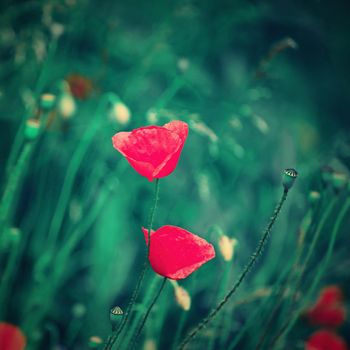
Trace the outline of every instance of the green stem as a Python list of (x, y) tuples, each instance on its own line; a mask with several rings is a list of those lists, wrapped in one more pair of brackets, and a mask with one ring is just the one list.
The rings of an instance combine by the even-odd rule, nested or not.
[(9, 257), (4, 270), (0, 279), (0, 319), (3, 319), (5, 317), (6, 309), (8, 305), (6, 301), (11, 289), (15, 275), (16, 269), (18, 265), (18, 260), (21, 252), (20, 241), (19, 242), (20, 237), (18, 237), (18, 240), (14, 245), (11, 249)]
[(213, 320), (218, 313), (236, 291), (239, 287), (246, 276), (250, 271), (254, 265), (256, 261), (261, 254), (274, 224), (287, 197), (288, 192), (285, 188), (283, 194), (273, 214), (267, 227), (263, 233), (260, 241), (254, 252), (251, 256), (249, 261), (236, 282), (232, 288), (217, 306), (216, 308), (211, 311), (209, 315), (200, 322), (194, 330), (190, 332), (181, 344), (180, 343), (179, 350), (184, 349), (187, 344), (192, 340), (193, 340), (199, 331), (206, 326), (209, 322)]
[[(17, 191), (19, 190), (19, 186), (23, 177), (25, 167), (30, 157), (33, 147), (33, 142), (29, 142), (24, 145), (18, 160), (13, 169), (8, 175), (8, 179), (3, 195), (1, 199), (0, 208), (0, 218), (1, 232), (7, 227), (10, 216), (11, 210), (13, 206)], [(2, 235), (0, 233), (0, 238)]]
[(164, 277), (161, 285), (157, 293), (152, 302), (148, 308), (143, 318), (135, 336), (132, 342), (130, 349), (134, 349), (134, 348), (136, 345), (139, 337), (148, 318), (151, 311), (153, 307), (157, 301), (164, 287), (167, 280), (167, 279), (168, 278)]
[[(313, 280), (311, 286), (308, 290), (308, 296), (312, 295), (325, 269), (332, 254), (337, 234), (339, 230), (341, 224), (346, 214), (350, 207), (350, 198), (348, 198), (345, 204), (342, 208), (336, 220), (332, 230), (331, 235), (330, 243), (327, 250), (326, 255), (319, 268), (316, 276)], [(291, 316), (281, 328), (273, 340), (270, 348), (272, 349), (280, 344), (294, 325), (297, 320), (299, 316), (305, 309), (305, 308), (308, 301), (307, 300), (303, 305), (293, 312)], [(326, 222), (326, 220), (332, 212), (336, 202), (337, 198), (334, 198), (327, 208), (326, 212), (321, 221), (317, 232), (315, 236), (317, 235), (316, 240), (314, 237), (315, 244), (311, 244), (308, 254), (307, 259), (308, 259), (315, 247), (316, 242), (318, 239), (321, 231)], [(304, 264), (304, 268), (307, 266)], [(308, 300), (308, 299), (308, 297), (304, 299)], [(300, 280), (299, 285), (300, 287)]]
[(68, 202), (70, 198), (79, 168), (84, 157), (88, 151), (92, 141), (96, 135), (97, 131), (100, 126), (99, 119), (100, 114), (105, 110), (109, 102), (115, 99), (114, 93), (106, 93), (101, 99), (101, 101), (98, 106), (94, 120), (89, 127), (83, 136), (79, 144), (70, 161), (62, 187), (55, 211), (53, 216), (48, 234), (48, 249), (54, 249), (55, 244), (63, 221)]
[(268, 316), (264, 321), (265, 329), (262, 333), (260, 337), (256, 346), (255, 350), (260, 350), (270, 332), (270, 327), (272, 323), (276, 320), (276, 316), (279, 309), (282, 304), (283, 300), (288, 289), (293, 292), (293, 279), (299, 275), (298, 269), (305, 244), (304, 244), (306, 236), (314, 228), (314, 224), (317, 217), (317, 210), (309, 210), (306, 214), (300, 226), (299, 231), (297, 242), (297, 248), (293, 265), (286, 279), (285, 283), (282, 283), (278, 293), (273, 307)]
[(133, 306), (138, 296), (145, 274), (149, 265), (148, 261), (150, 252), (151, 240), (151, 233), (156, 209), (159, 197), (159, 179), (156, 179), (155, 184), (155, 188), (153, 205), (151, 209), (149, 221), (148, 232), (148, 243), (146, 256), (141, 273), (140, 274), (136, 286), (129, 303), (123, 319), (118, 329), (111, 334), (103, 350), (110, 350), (117, 341), (119, 336), (123, 330), (128, 321), (132, 311)]

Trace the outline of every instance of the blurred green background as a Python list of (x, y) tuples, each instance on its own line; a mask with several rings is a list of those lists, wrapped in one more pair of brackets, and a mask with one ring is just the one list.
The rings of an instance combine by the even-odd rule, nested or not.
[[(170, 224), (183, 227), (205, 238), (216, 246), (217, 257), (181, 283), (192, 296), (192, 308), (187, 314), (178, 307), (169, 284), (151, 315), (138, 347), (148, 349), (171, 349), (177, 328), (180, 339), (213, 307), (237, 276), (255, 247), (282, 191), (281, 175), (285, 167), (295, 167), (299, 172), (299, 178), (279, 218), (264, 255), (221, 317), (203, 332), (191, 346), (195, 349), (254, 349), (276, 300), (274, 292), (293, 264), (301, 222), (310, 209), (309, 191), (320, 191), (323, 199), (312, 226), (313, 231), (324, 215), (328, 203), (335, 199), (309, 262), (299, 293), (305, 304), (316, 298), (319, 288), (327, 284), (339, 284), (349, 297), (349, 217), (343, 220), (330, 258), (315, 289), (308, 295), (308, 289), (329, 246), (332, 229), (348, 195), (345, 190), (335, 192), (321, 185), (321, 169), (325, 164), (348, 177), (350, 162), (349, 115), (350, 73), (349, 18), (350, 4), (346, 1), (151, 1), (3, 1), (0, 5), (0, 186), (3, 194), (14, 175), (21, 152), (29, 141), (28, 156), (21, 166), (6, 221), (2, 222), (3, 241), (1, 255), (0, 319), (20, 325), (28, 338), (28, 349), (86, 349), (89, 337), (98, 336), (104, 340), (110, 331), (109, 308), (116, 305), (126, 308), (143, 262), (145, 247), (141, 227), (147, 225), (154, 185), (138, 175), (112, 146), (111, 137), (117, 132), (151, 124), (161, 125), (174, 119), (185, 120), (191, 128), (179, 164), (174, 173), (160, 181), (160, 199), (154, 227)], [(313, 329), (299, 319), (284, 339), (285, 349), (303, 349), (304, 342)], [(227, 263), (221, 257), (217, 243), (221, 232), (238, 240), (233, 263)], [(40, 137), (33, 141), (23, 140), (24, 124), (29, 117), (43, 121)], [(267, 336), (272, 338), (287, 317), (288, 305), (279, 310)], [(45, 113), (40, 107), (44, 92), (56, 96), (54, 107)], [(260, 289), (267, 291), (267, 295), (233, 309), (236, 303)], [(149, 272), (139, 299), (146, 298), (155, 274)], [(306, 252), (313, 237), (308, 234), (305, 245)], [(114, 107), (123, 106), (123, 113)]]

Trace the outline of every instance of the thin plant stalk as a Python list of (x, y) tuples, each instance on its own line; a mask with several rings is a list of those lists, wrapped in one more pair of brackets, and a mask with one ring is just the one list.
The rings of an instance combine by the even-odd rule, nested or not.
[(265, 325), (265, 329), (262, 333), (260, 337), (256, 346), (255, 350), (260, 350), (262, 347), (269, 333), (271, 324), (275, 319), (278, 310), (282, 304), (286, 291), (290, 288), (291, 292), (293, 289), (290, 287), (293, 282), (293, 278), (298, 277), (298, 269), (300, 262), (301, 257), (303, 253), (305, 245), (305, 238), (314, 228), (318, 212), (319, 206), (315, 209), (309, 209), (304, 218), (300, 227), (297, 242), (297, 248), (293, 265), (288, 275), (285, 283), (282, 283), (276, 298), (277, 300), (274, 305), (274, 306), (267, 319), (264, 323)]
[(155, 213), (159, 197), (159, 179), (156, 179), (155, 184), (155, 188), (153, 205), (151, 209), (149, 220), (148, 231), (148, 243), (146, 256), (141, 273), (140, 274), (136, 286), (129, 303), (126, 311), (125, 316), (120, 324), (119, 328), (117, 328), (115, 332), (109, 338), (103, 350), (110, 350), (118, 339), (128, 321), (132, 311), (133, 306), (138, 296), (145, 274), (149, 265), (148, 261), (150, 252), (151, 240), (151, 234)]
[[(325, 270), (333, 252), (336, 239), (338, 232), (343, 221), (347, 213), (350, 208), (350, 196), (346, 201), (339, 213), (336, 220), (331, 233), (330, 240), (326, 254), (324, 260), (323, 260), (315, 278), (314, 278), (310, 288), (308, 292), (308, 296), (312, 295), (319, 281)], [(305, 304), (298, 308), (281, 328), (278, 333), (274, 338), (271, 344), (271, 349), (278, 348), (279, 344), (282, 342), (297, 320), (300, 314), (305, 308)], [(308, 300), (308, 298), (305, 299)]]
[(135, 309), (140, 312), (135, 312), (135, 317), (131, 320), (129, 322), (128, 326), (121, 335), (118, 344), (118, 349), (125, 349), (130, 344), (131, 340), (137, 329), (137, 328), (141, 321), (143, 314), (146, 309), (146, 305), (149, 305), (155, 293), (159, 280), (159, 275), (154, 275), (149, 284), (141, 303), (136, 306), (135, 304)]
[[(257, 315), (261, 315), (262, 311), (269, 301), (271, 296), (274, 304), (276, 294), (277, 294), (272, 286), (270, 292), (265, 294), (264, 298), (260, 304), (254, 309), (254, 313), (250, 314), (245, 322), (240, 329), (239, 333), (235, 335), (232, 340), (227, 347), (227, 349), (231, 350), (235, 349), (237, 345), (243, 336), (246, 331), (252, 326), (256, 326)], [(257, 298), (253, 293), (253, 295), (242, 300), (238, 300), (238, 301), (234, 303), (233, 308), (230, 310), (231, 314), (235, 307), (262, 299), (262, 297)], [(286, 266), (282, 273), (278, 278), (278, 279), (275, 283), (276, 286), (281, 285), (283, 280), (285, 279), (292, 267), (290, 263), (290, 266)]]
[(184, 310), (182, 310), (180, 318), (176, 331), (173, 343), (174, 344), (172, 349), (175, 350), (180, 338), (182, 331), (184, 327), (188, 312)]
[(217, 306), (216, 308), (211, 311), (209, 315), (200, 322), (195, 329), (188, 334), (184, 340), (180, 345), (178, 349), (180, 350), (184, 349), (189, 342), (194, 339), (198, 332), (206, 326), (210, 322), (211, 322), (236, 291), (239, 287), (246, 276), (250, 271), (254, 265), (256, 261), (261, 254), (268, 239), (273, 226), (276, 220), (287, 197), (288, 193), (288, 189), (285, 187), (282, 196), (273, 214), (267, 227), (263, 233), (261, 238), (256, 249), (253, 254), (252, 254), (248, 263), (235, 283), (232, 288), (225, 296)]
[(24, 170), (27, 164), (33, 149), (33, 142), (27, 142), (24, 146), (16, 163), (12, 171), (8, 176), (8, 181), (5, 188), (0, 204), (0, 223), (1, 227), (0, 238), (1, 240), (2, 232), (8, 225), (8, 221), (10, 220), (11, 210), (12, 210), (17, 191), (19, 190), (19, 186), (23, 178)]
[(152, 302), (148, 308), (143, 318), (135, 335), (132, 341), (132, 343), (130, 349), (134, 349), (137, 343), (139, 336), (140, 336), (146, 322), (153, 307), (157, 301), (166, 283), (167, 279), (168, 278), (164, 277), (160, 287)]

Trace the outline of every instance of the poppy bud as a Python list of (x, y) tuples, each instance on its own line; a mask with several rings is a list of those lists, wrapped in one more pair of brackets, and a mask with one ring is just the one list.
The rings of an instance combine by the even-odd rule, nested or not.
[(93, 336), (89, 338), (89, 342), (88, 345), (90, 349), (94, 349), (100, 346), (103, 342), (103, 341), (100, 337), (96, 336)]
[(321, 196), (319, 192), (317, 191), (311, 191), (309, 194), (309, 201), (312, 205), (316, 204), (319, 200)]
[(65, 120), (66, 119), (70, 119), (74, 114), (76, 110), (76, 106), (75, 102), (73, 98), (70, 94), (66, 93), (62, 95), (62, 96), (59, 100), (58, 105), (57, 107), (59, 112)]
[(287, 191), (292, 188), (296, 179), (298, 175), (298, 174), (296, 170), (292, 168), (287, 168), (289, 169), (285, 169), (283, 179), (283, 184), (285, 191)]
[(188, 311), (190, 309), (191, 305), (191, 298), (187, 290), (180, 286), (178, 284), (176, 281), (170, 280), (170, 281), (174, 288), (174, 291), (175, 299), (177, 303), (184, 311)]
[(147, 339), (144, 344), (143, 349), (146, 350), (157, 350), (157, 348), (156, 343), (154, 339)]
[(119, 124), (124, 125), (125, 125), (129, 123), (131, 114), (129, 109), (123, 102), (119, 101), (112, 106), (110, 114), (111, 119), (118, 122)]
[(333, 172), (331, 178), (331, 182), (334, 189), (337, 192), (343, 189), (346, 185), (348, 180), (347, 176), (343, 173), (337, 172)]
[(231, 261), (233, 257), (234, 253), (234, 249), (238, 242), (235, 238), (232, 239), (225, 235), (222, 235), (219, 240), (219, 248), (224, 260), (227, 261)]
[(122, 310), (119, 306), (114, 306), (110, 311), (110, 321), (112, 325), (112, 327), (114, 330), (119, 323), (123, 314), (124, 314)]
[(26, 121), (24, 132), (25, 138), (28, 140), (33, 140), (37, 138), (40, 132), (40, 124), (39, 120), (31, 118)]
[(44, 111), (48, 111), (52, 109), (54, 106), (56, 99), (55, 95), (51, 94), (43, 94), (41, 97), (40, 102), (40, 106)]

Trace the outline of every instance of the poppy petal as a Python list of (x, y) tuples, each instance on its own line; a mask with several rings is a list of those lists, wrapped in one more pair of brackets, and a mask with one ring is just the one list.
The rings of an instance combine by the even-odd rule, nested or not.
[(333, 332), (328, 330), (319, 330), (311, 335), (305, 344), (305, 350), (349, 350), (344, 340), (339, 336)]
[(151, 181), (155, 178), (159, 178), (167, 176), (175, 170), (188, 132), (188, 128), (186, 123), (178, 121), (174, 121), (165, 125), (164, 127), (154, 126), (143, 127), (136, 129), (131, 132), (119, 132), (112, 137), (113, 146), (126, 158), (134, 169), (141, 175), (146, 177)]
[(24, 350), (26, 345), (26, 339), (24, 335), (21, 330), (17, 327), (13, 325), (8, 323), (4, 322), (0, 323), (0, 349), (3, 350)]
[(342, 292), (340, 288), (336, 286), (329, 286), (321, 290), (320, 294), (315, 304), (310, 308), (306, 311), (306, 315), (310, 323), (314, 325), (319, 325), (333, 327), (337, 327), (341, 325), (345, 320), (346, 316), (346, 311), (345, 307), (342, 302)]
[[(167, 225), (151, 233), (152, 240), (150, 248), (150, 263), (155, 272), (165, 277), (176, 280), (185, 278), (205, 263), (215, 257), (215, 251), (212, 245), (205, 240), (179, 227)], [(143, 228), (143, 232), (147, 243), (147, 230)]]

